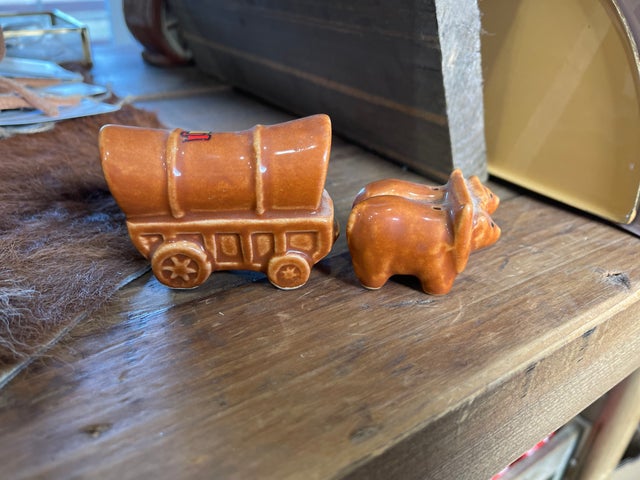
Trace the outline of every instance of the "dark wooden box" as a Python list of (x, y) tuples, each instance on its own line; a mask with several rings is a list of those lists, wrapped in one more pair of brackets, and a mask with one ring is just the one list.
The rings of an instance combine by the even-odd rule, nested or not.
[(363, 1), (309, 1), (277, 0), (271, 1), (169, 0), (169, 6), (178, 19), (180, 28), (197, 64), (202, 70), (299, 115), (326, 113), (331, 117), (334, 131), (435, 179), (444, 180), (454, 167), (461, 167), (466, 175), (477, 174), (484, 179), (486, 175), (482, 104), (482, 87), (479, 54), (479, 14), (475, 0), (432, 0), (385, 2)]

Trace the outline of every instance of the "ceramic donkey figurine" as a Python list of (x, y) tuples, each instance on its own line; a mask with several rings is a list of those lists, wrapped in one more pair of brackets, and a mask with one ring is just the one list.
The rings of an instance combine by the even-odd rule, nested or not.
[(356, 197), (347, 225), (347, 240), (356, 274), (365, 288), (376, 289), (382, 287), (391, 276), (397, 274), (412, 275), (418, 277), (425, 293), (444, 294), (449, 292), (457, 275), (465, 269), (470, 252), (492, 245), (500, 237), (500, 229), (490, 217), (499, 204), (499, 199), (475, 177), (465, 180), (460, 171), (455, 169), (446, 185), (433, 187), (397, 180), (385, 180), (367, 185)]

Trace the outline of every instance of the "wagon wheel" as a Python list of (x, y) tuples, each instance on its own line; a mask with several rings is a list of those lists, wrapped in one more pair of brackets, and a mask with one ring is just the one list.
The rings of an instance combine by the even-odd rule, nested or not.
[(287, 255), (274, 257), (269, 261), (267, 274), (270, 281), (277, 287), (285, 290), (298, 288), (306, 283), (310, 275), (311, 268), (307, 259), (303, 256), (299, 254), (289, 254)]
[(210, 275), (212, 268), (205, 252), (198, 244), (187, 241), (180, 241), (162, 244), (154, 253), (151, 261), (153, 273), (161, 283), (173, 288), (192, 288), (197, 286), (204, 282)]

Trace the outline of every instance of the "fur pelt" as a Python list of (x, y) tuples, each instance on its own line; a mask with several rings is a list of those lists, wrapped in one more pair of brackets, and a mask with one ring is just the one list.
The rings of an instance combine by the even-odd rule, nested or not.
[(111, 197), (103, 177), (100, 165), (97, 141), (98, 130), (103, 124), (110, 123), (156, 127), (160, 126), (155, 115), (125, 105), (119, 112), (59, 122), (50, 132), (27, 135), (18, 135), (0, 141), (0, 383), (5, 370), (39, 352), (85, 312), (95, 309), (129, 277), (144, 267), (145, 263), (129, 242), (124, 216)]

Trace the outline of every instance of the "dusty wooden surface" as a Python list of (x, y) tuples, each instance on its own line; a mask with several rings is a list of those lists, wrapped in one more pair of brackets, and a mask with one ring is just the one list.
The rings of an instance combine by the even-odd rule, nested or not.
[[(192, 291), (169, 291), (148, 275), (127, 286), (104, 308), (0, 391), (0, 462), (3, 478), (217, 478), (264, 479), (386, 478), (487, 479), (640, 366), (640, 267), (637, 238), (590, 217), (498, 184), (491, 185), (504, 201), (494, 216), (504, 235), (494, 247), (473, 254), (449, 296), (426, 296), (412, 279), (397, 278), (378, 291), (364, 291), (355, 279), (343, 235), (330, 255), (313, 269), (308, 285), (295, 291), (276, 290), (260, 273), (216, 272), (204, 286)], [(335, 201), (337, 217), (344, 226), (353, 197), (365, 182), (387, 177), (420, 178), (336, 137), (326, 186)]]

